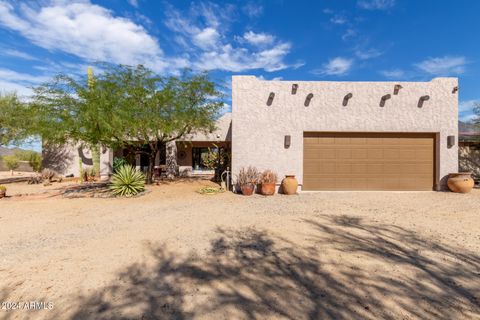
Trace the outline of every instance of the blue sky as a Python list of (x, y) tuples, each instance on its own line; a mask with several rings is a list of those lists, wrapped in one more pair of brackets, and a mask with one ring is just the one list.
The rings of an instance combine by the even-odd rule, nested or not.
[(477, 22), (480, 9), (480, 1), (394, 0), (291, 1), (287, 0), (255, 1), (172, 1), (140, 0), (65, 1), (60, 0), (17, 1), (0, 0), (0, 91), (14, 91), (27, 96), (31, 91), (28, 87), (35, 86), (61, 71), (73, 74), (84, 74), (88, 65), (96, 61), (129, 64), (142, 63), (162, 74), (174, 74), (186, 66), (195, 70), (209, 70), (215, 80), (225, 85), (229, 104), (230, 77), (234, 74), (250, 74), (269, 79), (301, 80), (376, 81), (426, 81), (439, 76), (459, 76), (460, 117), (464, 120), (471, 119), (473, 102), (480, 99), (478, 88), (480, 41), (476, 40), (480, 27)]

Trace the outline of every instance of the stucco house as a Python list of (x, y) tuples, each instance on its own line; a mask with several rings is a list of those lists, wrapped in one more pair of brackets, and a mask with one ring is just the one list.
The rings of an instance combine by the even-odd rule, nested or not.
[[(209, 134), (192, 134), (182, 140), (167, 145), (156, 160), (156, 167), (164, 166), (168, 159), (174, 159), (180, 175), (191, 175), (209, 173), (202, 165), (202, 154), (210, 148), (220, 147), (227, 151), (231, 151), (233, 180), (242, 167), (252, 165), (260, 170), (269, 169), (276, 171), (281, 179), (286, 175), (295, 175), (299, 183), (299, 189), (304, 191), (325, 190), (439, 190), (444, 188), (448, 173), (458, 171), (458, 78), (436, 78), (427, 82), (339, 82), (317, 81), (265, 81), (252, 76), (232, 76), (232, 113), (227, 113), (218, 120), (217, 130)], [(103, 175), (109, 175), (114, 156), (125, 156), (124, 150), (103, 150), (101, 169)], [(71, 148), (64, 151), (72, 160), (60, 173), (67, 174), (78, 174), (78, 151)], [(134, 155), (130, 162), (140, 168), (148, 166), (148, 160), (139, 155)], [(84, 156), (88, 161), (88, 152), (84, 151)]]
[(234, 76), (232, 83), (232, 168), (234, 175), (244, 166), (253, 165), (260, 169), (274, 169), (280, 176), (295, 175), (302, 190), (438, 190), (444, 187), (448, 173), (458, 171), (458, 80), (454, 78), (437, 78), (427, 82), (330, 82), (290, 81), (264, 81), (252, 76)]

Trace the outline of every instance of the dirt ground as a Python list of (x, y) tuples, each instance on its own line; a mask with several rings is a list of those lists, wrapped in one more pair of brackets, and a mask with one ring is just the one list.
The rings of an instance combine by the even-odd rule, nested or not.
[[(326, 319), (480, 319), (480, 189), (464, 195), (440, 192), (339, 192), (304, 193), (295, 196), (247, 197), (226, 193), (215, 195), (200, 195), (194, 191), (209, 182), (183, 182), (153, 186), (145, 196), (131, 199), (106, 199), (96, 198), (66, 199), (59, 197), (40, 199), (17, 197), (0, 200), (0, 302), (3, 302), (0, 319)], [(43, 186), (16, 185), (8, 189), (14, 193), (44, 193)], [(31, 310), (43, 305), (25, 305), (25, 302), (44, 302), (43, 310)], [(23, 310), (5, 310), (17, 306)]]

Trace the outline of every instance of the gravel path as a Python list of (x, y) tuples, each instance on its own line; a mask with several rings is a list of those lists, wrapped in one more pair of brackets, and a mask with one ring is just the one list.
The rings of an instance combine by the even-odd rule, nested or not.
[(465, 195), (429, 192), (338, 192), (304, 193), (296, 196), (246, 197), (226, 193), (205, 197), (193, 192), (207, 182), (184, 182), (152, 187), (148, 195), (133, 199), (80, 199), (0, 200), (0, 302), (44, 301), (53, 303), (53, 308), (45, 310), (0, 310), (0, 319), (185, 319), (270, 319), (480, 319), (480, 189)]

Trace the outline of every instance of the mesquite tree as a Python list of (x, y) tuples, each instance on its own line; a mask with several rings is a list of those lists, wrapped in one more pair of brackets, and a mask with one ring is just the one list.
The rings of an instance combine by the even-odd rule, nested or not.
[(94, 81), (88, 81), (88, 78), (77, 79), (66, 75), (59, 75), (54, 80), (35, 89), (35, 98), (31, 106), (35, 119), (36, 132), (49, 142), (62, 143), (72, 141), (85, 143), (91, 147), (98, 145), (112, 148), (121, 147), (130, 147), (148, 155), (149, 163), (147, 182), (152, 182), (155, 159), (162, 145), (179, 139), (189, 132), (212, 130), (216, 119), (223, 104), (221, 100), (222, 96), (206, 73), (195, 74), (185, 71), (182, 75), (163, 77), (140, 65), (135, 67), (120, 65), (106, 65), (103, 73), (96, 76)]
[(28, 129), (31, 122), (29, 110), (25, 104), (20, 101), (14, 93), (4, 95), (0, 94), (0, 146), (15, 143), (19, 143), (27, 139), (28, 139), (30, 133)]

